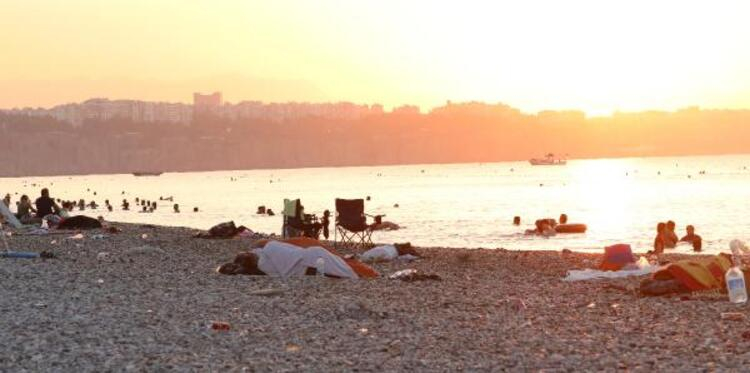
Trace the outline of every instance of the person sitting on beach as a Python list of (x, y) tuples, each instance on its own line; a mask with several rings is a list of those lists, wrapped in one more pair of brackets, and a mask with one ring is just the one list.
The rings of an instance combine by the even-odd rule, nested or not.
[(70, 217), (70, 213), (74, 208), (74, 204), (71, 202), (65, 202), (62, 204), (62, 208), (58, 211), (57, 215), (64, 219), (68, 218)]
[(700, 235), (695, 234), (695, 229), (693, 225), (687, 225), (686, 230), (687, 234), (679, 240), (682, 242), (686, 242), (692, 244), (694, 251), (699, 252), (702, 250), (702, 239)]
[(36, 209), (36, 217), (42, 219), (46, 216), (55, 214), (59, 213), (60, 209), (59, 205), (49, 196), (49, 191), (46, 187), (41, 190), (41, 196), (35, 201)]
[(675, 231), (676, 225), (674, 221), (670, 220), (666, 224), (666, 228), (663, 236), (664, 244), (664, 248), (675, 248), (678, 241), (678, 237)]
[(30, 222), (33, 218), (32, 212), (36, 214), (36, 209), (33, 207), (29, 197), (26, 195), (22, 195), (17, 207), (17, 211), (16, 216), (21, 222)]

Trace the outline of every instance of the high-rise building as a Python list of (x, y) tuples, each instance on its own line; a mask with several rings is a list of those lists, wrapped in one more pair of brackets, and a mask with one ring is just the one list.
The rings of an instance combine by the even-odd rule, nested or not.
[(197, 92), (193, 94), (193, 98), (194, 110), (197, 112), (212, 112), (216, 113), (222, 104), (222, 96), (221, 92), (215, 92), (211, 94), (202, 94)]

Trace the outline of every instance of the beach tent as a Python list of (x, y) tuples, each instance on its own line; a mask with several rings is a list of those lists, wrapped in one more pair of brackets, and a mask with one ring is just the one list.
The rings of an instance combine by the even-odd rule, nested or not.
[(17, 229), (23, 228), (23, 224), (19, 221), (15, 215), (11, 213), (9, 209), (4, 203), (0, 203), (0, 215), (2, 215), (6, 222), (7, 222), (12, 226)]

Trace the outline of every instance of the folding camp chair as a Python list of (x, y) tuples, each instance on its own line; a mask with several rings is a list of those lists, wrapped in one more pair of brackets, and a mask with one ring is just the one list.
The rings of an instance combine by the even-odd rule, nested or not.
[(304, 236), (317, 239), (321, 230), (322, 226), (320, 225), (316, 216), (312, 214), (303, 214), (303, 208), (299, 199), (292, 200), (286, 199), (284, 201), (284, 207), (282, 212), (283, 218), (282, 237), (285, 238)]
[[(372, 231), (370, 226), (366, 222), (366, 216), (364, 212), (364, 199), (355, 199), (351, 200), (345, 199), (336, 199), (336, 226), (334, 243), (337, 248), (339, 245), (349, 247), (353, 249), (367, 249), (373, 246), (371, 238)], [(342, 237), (338, 241), (338, 235)]]
[(296, 237), (300, 235), (301, 218), (300, 217), (301, 203), (299, 199), (288, 200), (290, 199), (284, 199), (284, 204), (282, 212), (283, 219), (282, 236), (284, 238)]

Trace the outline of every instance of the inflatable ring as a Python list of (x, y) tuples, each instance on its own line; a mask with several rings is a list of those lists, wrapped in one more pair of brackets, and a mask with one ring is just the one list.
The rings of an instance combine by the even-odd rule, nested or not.
[(584, 224), (562, 224), (555, 226), (554, 230), (558, 233), (585, 233), (588, 227)]

